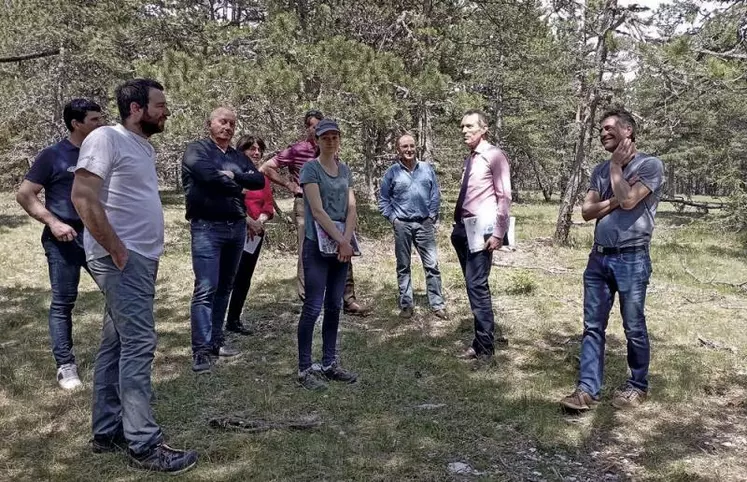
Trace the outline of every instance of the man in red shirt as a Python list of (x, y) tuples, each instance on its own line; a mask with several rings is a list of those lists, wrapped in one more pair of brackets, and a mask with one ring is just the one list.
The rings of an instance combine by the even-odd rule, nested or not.
[[(317, 148), (314, 134), (317, 123), (323, 119), (323, 114), (317, 110), (309, 110), (304, 117), (304, 123), (306, 130), (306, 138), (279, 152), (258, 169), (273, 182), (287, 189), (294, 197), (294, 217), (297, 228), (298, 238), (297, 287), (298, 295), (301, 300), (305, 299), (304, 278), (302, 260), (302, 248), (305, 235), (304, 226), (304, 210), (303, 191), (300, 186), (299, 179), (301, 169), (306, 162), (313, 160), (317, 157)], [(366, 309), (357, 302), (354, 287), (352, 263), (350, 263), (343, 299), (344, 303), (344, 312), (351, 315), (364, 316), (368, 314)], [(277, 170), (284, 167), (288, 169), (289, 179), (284, 179)]]

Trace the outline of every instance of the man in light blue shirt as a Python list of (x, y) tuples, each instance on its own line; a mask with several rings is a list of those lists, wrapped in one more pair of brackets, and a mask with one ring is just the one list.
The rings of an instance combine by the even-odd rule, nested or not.
[(414, 244), (421, 258), (425, 273), (428, 299), (430, 305), (436, 316), (443, 319), (446, 317), (440, 273), (438, 265), (435, 235), (435, 223), (439, 216), (440, 202), (440, 190), (434, 170), (430, 164), (417, 160), (415, 142), (411, 135), (405, 134), (398, 139), (397, 144), (398, 159), (386, 172), (382, 180), (380, 191), (379, 210), (393, 225), (395, 240), (395, 249), (399, 295), (400, 317), (409, 318), (413, 316), (413, 294), (411, 278), (411, 251)]

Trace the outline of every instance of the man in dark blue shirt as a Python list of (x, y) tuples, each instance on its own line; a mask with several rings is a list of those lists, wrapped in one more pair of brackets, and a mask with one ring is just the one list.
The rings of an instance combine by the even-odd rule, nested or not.
[(413, 292), (411, 278), (411, 252), (413, 243), (421, 258), (425, 272), (428, 300), (435, 315), (442, 319), (446, 317), (440, 273), (438, 265), (435, 235), (435, 223), (438, 218), (440, 206), (440, 190), (435, 173), (431, 165), (417, 160), (415, 142), (412, 136), (407, 134), (400, 137), (397, 142), (398, 159), (386, 172), (381, 182), (379, 205), (380, 212), (392, 223), (395, 237), (395, 249), (399, 295), (400, 317), (409, 318), (413, 316)]
[[(49, 327), (53, 354), (57, 367), (57, 382), (64, 389), (73, 389), (81, 385), (77, 372), (73, 350), (71, 313), (77, 298), (81, 267), (87, 267), (83, 246), (83, 224), (71, 201), (71, 192), (80, 146), (87, 135), (104, 122), (100, 106), (86, 99), (73, 99), (64, 107), (63, 116), (65, 124), (70, 133), (69, 137), (41, 151), (22, 182), (16, 197), (17, 201), (29, 215), (45, 225), (41, 240), (47, 257), (52, 295), (49, 313)], [(43, 188), (45, 193), (45, 204), (40, 202), (38, 195)]]
[(236, 115), (231, 109), (220, 107), (212, 112), (207, 123), (209, 137), (189, 144), (183, 157), (182, 176), (186, 199), (186, 217), (190, 222), (192, 242), (192, 259), (195, 276), (194, 292), (191, 303), (191, 319), (193, 362), (192, 370), (199, 374), (209, 372), (211, 367), (211, 355), (228, 357), (238, 355), (238, 351), (226, 344), (223, 335), (223, 324), (234, 279), (246, 240), (246, 210), (242, 190), (260, 190), (264, 188), (265, 178), (242, 153), (231, 147), (230, 143), (235, 131)]

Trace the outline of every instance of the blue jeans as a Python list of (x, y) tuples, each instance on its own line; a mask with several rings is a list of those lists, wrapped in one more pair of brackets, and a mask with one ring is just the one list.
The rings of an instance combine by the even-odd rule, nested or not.
[[(475, 336), (471, 345), (477, 354), (494, 355), (494, 339), (495, 323), (489, 284), (489, 279), (492, 263), (492, 253), (485, 250), (474, 253), (470, 253), (466, 232), (463, 224), (456, 224), (451, 235), (451, 241), (458, 257), (465, 280), (468, 298), (474, 318)], [(485, 238), (489, 238), (489, 234)]]
[(317, 242), (305, 237), (303, 248), (303, 262), (305, 281), (305, 297), (298, 327), (299, 370), (302, 371), (312, 366), (312, 342), (315, 323), (324, 304), (324, 314), (322, 326), (323, 352), (322, 365), (326, 367), (331, 366), (336, 358), (336, 349), (339, 321), (349, 264), (339, 262), (336, 257), (324, 257), (319, 251)]
[(73, 241), (66, 242), (57, 240), (52, 234), (49, 228), (45, 227), (42, 234), (41, 241), (47, 258), (52, 298), (49, 311), (48, 322), (53, 355), (58, 368), (64, 364), (75, 363), (72, 335), (72, 313), (78, 294), (78, 287), (80, 278), (81, 268), (88, 270), (83, 247), (83, 226), (77, 229), (78, 235)]
[(105, 309), (100, 347), (95, 360), (93, 396), (92, 425), (94, 437), (110, 438), (122, 429), (131, 451), (137, 454), (145, 453), (163, 440), (162, 432), (155, 420), (151, 404), (153, 396), (151, 380), (152, 364), (157, 343), (153, 310), (158, 261), (150, 259), (130, 250), (127, 263), (121, 272), (114, 264), (110, 256), (89, 261), (88, 265), (93, 278), (105, 297)]
[(592, 252), (583, 276), (584, 284), (584, 328), (581, 352), (580, 373), (578, 387), (594, 397), (599, 397), (603, 379), (605, 344), (605, 333), (615, 293), (618, 293), (621, 314), (627, 342), (627, 360), (631, 375), (627, 384), (647, 392), (650, 349), (644, 310), (647, 287), (652, 270), (648, 249), (642, 251), (607, 255)]
[(444, 309), (444, 300), (442, 294), (442, 286), (440, 272), (438, 264), (434, 222), (429, 218), (421, 222), (413, 221), (406, 221), (395, 219), (393, 224), (395, 240), (395, 251), (397, 275), (399, 290), (399, 308), (413, 307), (413, 291), (411, 277), (411, 253), (413, 244), (419, 253), (425, 273), (428, 300), (432, 310)]
[(229, 222), (198, 220), (193, 219), (191, 223), (192, 249), (192, 261), (195, 278), (194, 289), (191, 305), (192, 354), (208, 354), (222, 345), (224, 341), (223, 324), (235, 275), (240, 261), (246, 236), (246, 224), (244, 219)]

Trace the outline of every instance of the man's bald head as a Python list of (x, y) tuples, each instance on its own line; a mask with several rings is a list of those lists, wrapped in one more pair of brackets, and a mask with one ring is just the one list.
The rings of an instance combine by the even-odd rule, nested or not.
[(229, 144), (234, 134), (237, 116), (233, 110), (227, 107), (221, 106), (212, 111), (207, 121), (207, 125), (211, 138), (221, 147), (225, 149)]
[(399, 137), (396, 144), (397, 152), (401, 160), (402, 160), (408, 163), (414, 162), (416, 155), (416, 143), (414, 137), (411, 135), (406, 133)]

